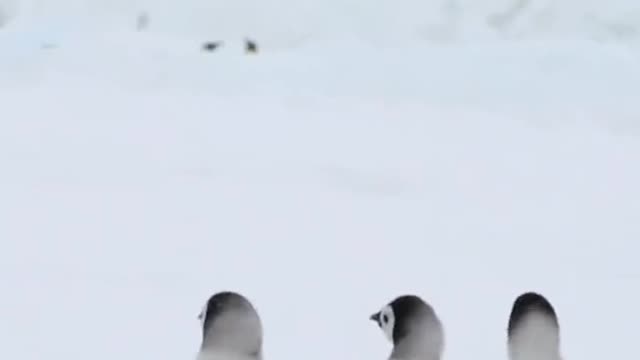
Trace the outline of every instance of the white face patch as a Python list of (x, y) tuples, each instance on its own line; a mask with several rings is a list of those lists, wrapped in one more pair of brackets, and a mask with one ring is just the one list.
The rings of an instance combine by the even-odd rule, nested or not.
[(381, 309), (379, 323), (382, 330), (389, 341), (393, 343), (393, 331), (395, 323), (395, 316), (392, 308), (389, 304)]

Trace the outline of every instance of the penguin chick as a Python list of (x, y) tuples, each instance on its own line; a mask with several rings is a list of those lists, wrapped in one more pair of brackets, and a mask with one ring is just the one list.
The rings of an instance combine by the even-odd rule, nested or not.
[(534, 292), (527, 292), (517, 297), (512, 308), (508, 324), (508, 354), (510, 360), (561, 360), (560, 347), (560, 332), (558, 319), (552, 304), (543, 296)]
[(372, 314), (369, 318), (377, 323), (393, 346), (389, 359), (394, 360), (440, 360), (444, 349), (445, 341), (444, 330), (440, 320), (432, 307), (418, 296), (412, 295), (402, 295), (384, 306), (379, 312)]
[(197, 360), (262, 360), (262, 346), (263, 336), (261, 320), (253, 305), (243, 296), (237, 293), (228, 291), (215, 294), (209, 298), (198, 318), (200, 319), (202, 327), (202, 341)]

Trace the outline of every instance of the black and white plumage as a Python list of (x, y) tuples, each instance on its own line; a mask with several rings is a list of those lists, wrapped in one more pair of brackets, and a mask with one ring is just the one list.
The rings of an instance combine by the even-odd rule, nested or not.
[(444, 349), (445, 341), (444, 330), (440, 320), (432, 307), (418, 296), (412, 295), (403, 295), (395, 299), (385, 306), (378, 312), (370, 316), (371, 320), (375, 321), (393, 344), (393, 348), (389, 360), (440, 360)]
[(527, 292), (517, 297), (513, 304), (508, 324), (508, 352), (510, 360), (561, 360), (560, 345), (560, 332), (558, 319), (552, 304), (543, 296), (534, 292)]
[(218, 293), (210, 297), (199, 316), (202, 327), (202, 341), (197, 360), (262, 360), (262, 348), (263, 336), (261, 320), (256, 310), (249, 300), (242, 295), (234, 292), (227, 291)]

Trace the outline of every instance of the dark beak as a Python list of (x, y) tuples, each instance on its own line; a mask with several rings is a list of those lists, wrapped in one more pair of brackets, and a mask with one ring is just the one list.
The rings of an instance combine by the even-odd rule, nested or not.
[(372, 314), (369, 319), (378, 323), (379, 325), (380, 321), (380, 312), (378, 312), (373, 314)]

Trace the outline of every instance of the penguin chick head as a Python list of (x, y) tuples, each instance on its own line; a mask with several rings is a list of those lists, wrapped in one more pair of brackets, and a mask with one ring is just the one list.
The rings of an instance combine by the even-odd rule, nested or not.
[(432, 307), (416, 295), (403, 295), (395, 299), (386, 305), (379, 311), (371, 315), (370, 319), (376, 322), (387, 338), (395, 346), (391, 358), (408, 358), (439, 359), (444, 347), (444, 332), (441, 322)]
[(513, 304), (508, 324), (508, 340), (509, 356), (511, 360), (556, 360), (560, 359), (560, 347), (559, 324), (555, 310), (549, 301), (543, 296), (534, 292), (527, 292), (517, 297)]
[(263, 337), (261, 320), (255, 308), (247, 298), (235, 292), (226, 291), (215, 294), (209, 298), (198, 318), (201, 322), (203, 334), (201, 352), (220, 352), (247, 357), (261, 358)]

